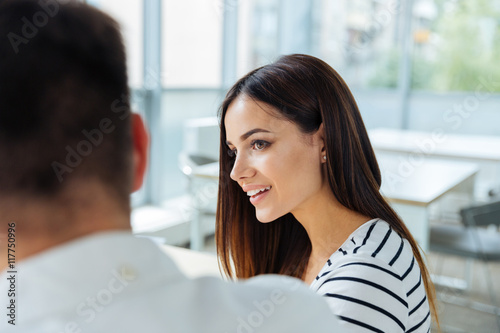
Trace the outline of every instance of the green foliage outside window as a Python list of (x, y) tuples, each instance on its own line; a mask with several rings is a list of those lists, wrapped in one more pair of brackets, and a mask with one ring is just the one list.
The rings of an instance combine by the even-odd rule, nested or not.
[[(431, 38), (424, 43), (415, 43), (412, 62), (412, 89), (439, 91), (476, 91), (482, 81), (495, 82), (500, 81), (500, 5), (497, 0), (434, 0), (438, 10), (438, 17), (432, 22), (425, 22), (417, 21), (413, 23), (413, 29), (429, 29)], [(369, 82), (372, 87), (396, 88), (398, 79), (399, 53), (394, 49), (388, 53), (383, 60), (378, 63), (373, 77)], [(492, 91), (500, 92), (500, 85), (492, 84), (487, 87)]]

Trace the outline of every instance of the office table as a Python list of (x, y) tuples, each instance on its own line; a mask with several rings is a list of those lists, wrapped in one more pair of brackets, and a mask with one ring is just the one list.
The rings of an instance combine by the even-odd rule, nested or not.
[(424, 160), (422, 164), (413, 166), (399, 156), (391, 155), (386, 155), (379, 153), (377, 157), (382, 176), (381, 193), (401, 217), (424, 252), (429, 249), (429, 210), (431, 205), (452, 192), (464, 193), (471, 201), (473, 196), (475, 176), (479, 167), (473, 163), (451, 161), (435, 159)]
[[(429, 209), (431, 205), (447, 194), (455, 191), (465, 193), (472, 198), (474, 189), (475, 176), (479, 167), (473, 163), (461, 162), (433, 159), (426, 159), (419, 165), (414, 167), (413, 169), (402, 163), (400, 157), (391, 155), (378, 154), (377, 157), (381, 171), (382, 177), (381, 193), (401, 217), (423, 250), (427, 251), (429, 247)], [(218, 179), (218, 162), (204, 165), (193, 172), (196, 177), (210, 178), (216, 180)], [(198, 249), (202, 243), (199, 218), (192, 222), (191, 243), (197, 245), (193, 249)]]
[(223, 278), (218, 267), (218, 261), (215, 254), (200, 252), (174, 246), (166, 245), (161, 245), (161, 249), (174, 261), (182, 272), (187, 276), (191, 278), (195, 278), (201, 276), (213, 276)]
[(439, 158), (451, 160), (477, 163), (480, 167), (477, 175), (475, 196), (479, 199), (487, 199), (489, 190), (500, 191), (500, 136), (461, 135), (451, 134), (447, 134), (441, 131), (427, 132), (393, 129), (379, 128), (368, 131), (371, 143), (376, 153), (383, 152), (383, 153), (404, 154), (406, 159), (410, 160), (416, 160), (424, 158)]

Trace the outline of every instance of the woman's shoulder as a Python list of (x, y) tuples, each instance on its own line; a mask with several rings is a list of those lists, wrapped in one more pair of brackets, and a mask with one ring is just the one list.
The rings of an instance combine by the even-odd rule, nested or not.
[(386, 221), (377, 218), (367, 222), (354, 231), (349, 237), (329, 259), (318, 275), (316, 280), (339, 273), (341, 271), (347, 274), (361, 275), (368, 274), (378, 274), (391, 276), (401, 281), (405, 280), (408, 275), (411, 275), (410, 281), (420, 278), (420, 270), (414, 256), (411, 246), (407, 240), (399, 235)]
[(349, 322), (366, 322), (372, 313), (377, 313), (377, 323), (369, 321), (370, 325), (379, 327), (384, 332), (420, 326), (428, 328), (430, 322), (429, 315), (429, 309), (419, 267), (409, 242), (392, 229), (388, 223), (380, 219), (375, 219), (366, 223), (353, 232), (349, 238), (331, 257), (309, 288), (326, 297), (333, 312)]
[(354, 231), (342, 246), (330, 257), (330, 261), (339, 265), (347, 261), (360, 260), (377, 262), (386, 265), (396, 271), (400, 272), (405, 271), (410, 263), (414, 260), (413, 251), (409, 242), (391, 227), (386, 221), (377, 218), (367, 222)]

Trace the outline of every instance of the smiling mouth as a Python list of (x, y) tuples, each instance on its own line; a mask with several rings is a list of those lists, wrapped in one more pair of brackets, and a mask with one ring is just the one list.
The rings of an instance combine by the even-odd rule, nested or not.
[(254, 198), (262, 193), (264, 193), (268, 191), (273, 187), (271, 186), (270, 186), (260, 189), (248, 191), (247, 194), (250, 197)]

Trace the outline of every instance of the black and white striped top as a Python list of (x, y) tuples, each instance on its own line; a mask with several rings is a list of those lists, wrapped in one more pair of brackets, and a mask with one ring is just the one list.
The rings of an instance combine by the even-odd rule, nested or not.
[(409, 242), (392, 229), (388, 223), (378, 218), (365, 223), (352, 233), (346, 242), (332, 255), (313, 282), (310, 287), (318, 293), (325, 296), (333, 312), (340, 317), (343, 325), (356, 332), (409, 332), (426, 333), (430, 332), (431, 320), (428, 302), (419, 266), (414, 256)]

